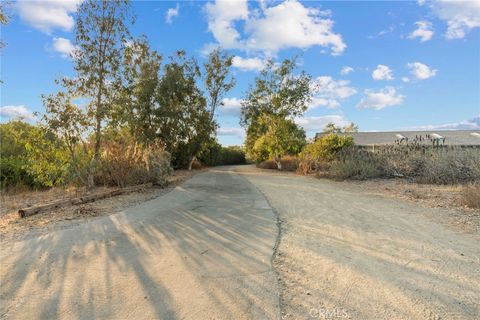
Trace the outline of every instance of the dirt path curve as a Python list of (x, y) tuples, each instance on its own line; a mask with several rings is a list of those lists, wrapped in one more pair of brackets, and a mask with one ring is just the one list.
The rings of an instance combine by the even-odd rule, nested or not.
[(280, 275), (283, 319), (480, 319), (480, 237), (476, 234), (465, 234), (454, 231), (438, 220), (447, 213), (438, 209), (426, 209), (412, 203), (365, 194), (359, 188), (340, 183), (291, 175), (268, 173), (248, 166), (231, 168), (247, 178), (261, 190), (278, 213), (282, 222), (282, 233), (278, 253), (273, 263)]
[(214, 170), (197, 175), (168, 194), (121, 213), (95, 219), (83, 224), (73, 224), (62, 229), (38, 236), (31, 234), (17, 241), (2, 241), (0, 249), (1, 304), (0, 319), (274, 319), (279, 317), (279, 300), (276, 274), (272, 271), (271, 260), (278, 231), (274, 214), (262, 194), (242, 176), (230, 172)]

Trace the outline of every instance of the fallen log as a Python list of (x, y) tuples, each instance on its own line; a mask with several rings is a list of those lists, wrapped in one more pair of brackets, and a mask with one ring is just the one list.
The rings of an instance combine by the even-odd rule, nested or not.
[(77, 205), (92, 202), (103, 199), (119, 195), (141, 190), (152, 186), (152, 183), (146, 183), (148, 184), (143, 184), (124, 188), (111, 190), (104, 192), (93, 194), (88, 194), (83, 196), (72, 198), (57, 200), (49, 203), (32, 206), (20, 209), (18, 212), (20, 218), (31, 216), (42, 212), (49, 211), (59, 208), (71, 205)]

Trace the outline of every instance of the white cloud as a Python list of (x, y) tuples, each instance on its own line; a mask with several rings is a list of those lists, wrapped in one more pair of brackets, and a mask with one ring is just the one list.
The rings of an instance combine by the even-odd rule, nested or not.
[(243, 128), (237, 127), (221, 127), (217, 129), (217, 134), (220, 136), (233, 136), (237, 137), (242, 138), (245, 136), (245, 131)]
[(448, 0), (438, 0), (429, 2), (430, 10), (439, 18), (447, 23), (447, 31), (445, 35), (446, 39), (457, 39), (464, 38), (468, 32), (475, 28), (480, 28), (480, 1), (476, 0), (470, 1)]
[(412, 63), (408, 63), (407, 66), (410, 70), (410, 73), (418, 79), (420, 80), (424, 80), (429, 78), (435, 76), (438, 70), (430, 68), (430, 67), (422, 63), (418, 62), (414, 62)]
[(239, 1), (230, 1), (227, 0), (223, 1), (217, 1), (214, 3), (207, 3), (205, 7), (208, 18), (208, 27), (217, 41), (225, 48), (230, 49), (236, 48), (239, 46), (240, 34), (235, 28), (234, 23), (239, 20), (246, 20), (249, 14), (247, 1), (243, 0)]
[(262, 70), (265, 66), (265, 61), (259, 58), (243, 58), (239, 56), (235, 56), (233, 59), (232, 64), (235, 67), (243, 71), (258, 71)]
[(23, 105), (8, 105), (0, 108), (0, 117), (2, 117), (12, 119), (19, 119), (32, 120), (32, 121), (36, 119), (33, 113), (29, 110)]
[(413, 130), (480, 130), (480, 115), (477, 116), (471, 119), (463, 121), (444, 124), (438, 125), (428, 125), (408, 128), (408, 129)]
[(361, 100), (357, 106), (359, 108), (370, 108), (378, 110), (382, 109), (389, 106), (393, 106), (402, 104), (405, 96), (397, 93), (395, 88), (391, 87), (386, 87), (386, 88), (378, 90), (380, 91), (366, 90), (364, 92), (365, 96)]
[(219, 110), (223, 113), (229, 114), (236, 115), (240, 114), (240, 112), (242, 100), (237, 98), (224, 98), (222, 101), (223, 106)]
[(311, 103), (309, 109), (325, 106), (328, 108), (336, 108), (340, 106), (340, 101), (346, 99), (351, 96), (357, 93), (357, 90), (354, 88), (349, 86), (350, 81), (344, 80), (336, 80), (331, 77), (327, 76), (320, 76), (315, 79), (313, 85), (313, 98)]
[(393, 74), (393, 72), (388, 66), (384, 65), (378, 65), (376, 69), (372, 72), (372, 78), (375, 80), (392, 80), (394, 79)]
[(406, 83), (410, 82), (410, 78), (406, 77), (402, 77), (401, 80), (405, 83)]
[(171, 24), (173, 20), (173, 18), (178, 16), (179, 14), (179, 5), (178, 2), (175, 8), (169, 8), (166, 13), (165, 18), (165, 22), (169, 24)]
[(74, 52), (75, 50), (75, 46), (73, 45), (69, 39), (67, 39), (59, 37), (54, 37), (53, 40), (53, 48), (56, 52), (60, 53), (63, 58), (70, 58)]
[(318, 132), (322, 132), (325, 127), (328, 123), (333, 123), (337, 126), (342, 127), (346, 126), (351, 123), (351, 122), (346, 119), (341, 115), (327, 115), (325, 116), (312, 116), (308, 117), (296, 118), (295, 121), (298, 125), (302, 127), (308, 132), (313, 133)]
[[(249, 11), (247, 0), (236, 1), (218, 0), (214, 3), (207, 3), (206, 8), (209, 28), (220, 45), (227, 49), (238, 49), (248, 51), (261, 51), (269, 55), (274, 55), (280, 50), (290, 48), (300, 48), (305, 49), (315, 46), (330, 47), (333, 55), (341, 54), (346, 47), (341, 35), (332, 31), (334, 22), (328, 16), (330, 12), (308, 7), (295, 0), (287, 0), (279, 4), (268, 7), (264, 1), (258, 10)], [(238, 21), (243, 21), (243, 37), (234, 24)]]
[(354, 72), (354, 69), (352, 67), (348, 66), (345, 66), (341, 69), (340, 74), (343, 75), (348, 75), (350, 73)]
[(410, 39), (414, 39), (419, 38), (421, 42), (425, 42), (429, 40), (433, 37), (434, 32), (432, 27), (432, 23), (428, 21), (418, 21), (414, 24), (418, 27), (407, 37)]
[(74, 25), (74, 19), (72, 15), (76, 10), (77, 6), (82, 0), (47, 0), (43, 1), (37, 0), (25, 0), (21, 1), (18, 1), (16, 5), (19, 14), (22, 20), (43, 32), (49, 34), (55, 29), (60, 29), (64, 31), (71, 31)]

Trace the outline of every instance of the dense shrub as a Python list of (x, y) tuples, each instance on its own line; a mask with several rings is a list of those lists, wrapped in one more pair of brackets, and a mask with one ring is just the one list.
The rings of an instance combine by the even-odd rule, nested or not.
[(233, 146), (225, 147), (221, 145), (218, 142), (214, 141), (204, 148), (198, 158), (200, 162), (208, 166), (229, 165), (246, 164), (245, 153), (242, 147), (237, 146)]
[(310, 157), (315, 160), (332, 161), (335, 157), (338, 152), (345, 148), (350, 147), (354, 145), (353, 138), (350, 136), (341, 136), (337, 134), (332, 133), (322, 137), (318, 139), (312, 143), (306, 146), (302, 152), (302, 154)]
[(312, 171), (319, 172), (321, 168), (325, 167), (326, 164), (334, 160), (337, 153), (344, 149), (354, 146), (353, 138), (350, 136), (341, 136), (332, 132), (331, 134), (326, 135), (307, 145), (299, 155), (298, 172), (302, 174), (306, 174)]
[(0, 125), (0, 152), (1, 156), (0, 165), (1, 188), (22, 185), (33, 187), (48, 187), (66, 182), (70, 174), (70, 169), (67, 152), (61, 141), (56, 135), (45, 128), (40, 126), (36, 126), (20, 121), (12, 121)]

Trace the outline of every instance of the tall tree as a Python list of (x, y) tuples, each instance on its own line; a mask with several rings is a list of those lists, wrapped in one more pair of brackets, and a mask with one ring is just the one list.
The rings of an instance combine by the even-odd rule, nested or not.
[(205, 72), (205, 86), (207, 93), (207, 99), (211, 120), (213, 122), (216, 109), (222, 104), (222, 101), (226, 93), (232, 89), (235, 85), (235, 78), (230, 73), (233, 61), (233, 56), (229, 55), (224, 51), (218, 48), (212, 51), (208, 56), (208, 61), (204, 64)]
[(185, 51), (179, 51), (175, 56), (170, 58), (170, 62), (164, 66), (164, 73), (160, 80), (157, 93), (157, 102), (159, 106), (155, 116), (158, 136), (165, 142), (168, 151), (172, 153), (173, 162), (176, 167), (187, 166), (190, 170), (195, 157), (201, 149), (203, 143), (209, 139), (211, 133), (214, 129), (215, 123), (210, 118), (210, 113), (207, 107), (205, 98), (197, 85), (197, 81), (200, 76), (200, 70), (197, 63), (193, 58), (187, 58)]
[(100, 155), (102, 127), (110, 116), (112, 92), (109, 88), (120, 76), (120, 70), (122, 51), (129, 35), (128, 24), (135, 19), (130, 15), (129, 4), (127, 0), (86, 0), (79, 5), (76, 16), (75, 41), (76, 49), (72, 56), (77, 77), (72, 81), (80, 95), (91, 99), (88, 106), (89, 116), (94, 119), (93, 133), (94, 137), (94, 146), (93, 161), (98, 162)]
[(115, 84), (118, 86), (115, 91), (117, 95), (114, 100), (114, 106), (112, 114), (112, 124), (115, 126), (127, 126), (131, 133), (138, 142), (148, 145), (156, 140), (157, 136), (157, 129), (155, 123), (155, 113), (158, 106), (156, 99), (156, 94), (160, 79), (160, 71), (162, 58), (155, 50), (151, 50), (146, 38), (141, 38), (128, 44), (125, 49), (123, 59), (123, 73), (122, 82)]
[[(259, 144), (258, 139), (268, 140), (268, 148), (275, 151), (270, 152), (280, 169), (280, 160), (284, 153), (293, 149), (284, 144), (297, 141), (302, 131), (292, 120), (303, 114), (311, 100), (311, 77), (303, 72), (294, 75), (296, 64), (295, 59), (291, 60), (286, 59), (278, 66), (272, 61), (268, 61), (266, 67), (255, 80), (255, 84), (248, 91), (242, 103), (241, 118), (241, 125), (247, 128), (247, 135), (245, 143), (248, 156), (258, 157), (257, 151)], [(276, 133), (283, 135), (278, 139), (274, 137)]]

